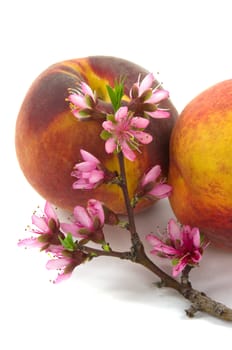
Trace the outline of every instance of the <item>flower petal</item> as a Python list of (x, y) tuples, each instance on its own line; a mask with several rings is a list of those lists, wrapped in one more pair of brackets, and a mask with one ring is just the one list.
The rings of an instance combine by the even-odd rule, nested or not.
[(44, 244), (43, 242), (39, 242), (37, 238), (33, 237), (29, 238), (27, 238), (20, 240), (19, 239), (18, 246), (20, 247), (37, 248), (41, 248)]
[(48, 219), (53, 219), (58, 225), (58, 219), (56, 213), (51, 204), (47, 201), (46, 201), (44, 209), (44, 211)]
[(94, 170), (96, 167), (97, 163), (88, 161), (83, 161), (85, 162), (77, 163), (74, 167), (74, 169), (79, 171), (82, 172), (88, 172)]
[(149, 119), (144, 118), (140, 117), (133, 117), (131, 120), (131, 126), (136, 127), (134, 128), (145, 129), (149, 124)]
[(70, 262), (70, 258), (69, 258), (63, 257), (65, 258), (57, 258), (49, 260), (48, 261), (46, 264), (46, 268), (49, 270), (53, 270), (53, 269), (57, 270), (58, 269), (62, 269), (66, 267)]
[(172, 190), (172, 187), (166, 184), (157, 184), (152, 190), (148, 192), (151, 195), (160, 199), (167, 198), (165, 197), (169, 196)]
[(177, 265), (174, 266), (172, 272), (173, 277), (175, 277), (182, 272), (184, 268), (185, 268), (187, 264), (187, 260), (185, 259), (180, 259), (180, 260)]
[(125, 157), (126, 158), (131, 161), (134, 161), (136, 159), (136, 155), (135, 154), (128, 145), (126, 141), (123, 141), (122, 144), (120, 144), (123, 154)]
[(115, 139), (112, 137), (110, 137), (105, 143), (105, 149), (107, 153), (113, 153), (116, 148), (117, 145)]
[(88, 107), (85, 101), (85, 98), (83, 96), (76, 94), (70, 94), (68, 98), (71, 103), (77, 107), (83, 109)]
[(93, 91), (90, 86), (86, 83), (85, 82), (81, 82), (81, 88), (83, 93), (88, 95), (91, 96), (94, 101), (95, 101), (95, 97)]
[(73, 223), (61, 223), (61, 227), (62, 231), (66, 233), (70, 233), (75, 237), (84, 238), (88, 236), (86, 235), (79, 234), (79, 227)]
[(100, 221), (101, 225), (103, 225), (105, 220), (104, 210), (101, 202), (95, 199), (90, 199), (88, 202), (87, 210), (89, 214), (90, 214), (92, 218), (97, 217)]
[(146, 102), (147, 103), (157, 104), (158, 103), (165, 99), (167, 99), (169, 96), (169, 92), (166, 90), (158, 89), (160, 90), (156, 90), (152, 95)]
[(149, 183), (151, 182), (155, 182), (160, 175), (161, 173), (161, 167), (159, 165), (155, 165), (147, 174), (146, 173), (142, 180), (141, 184), (143, 185), (141, 186), (144, 186)]
[(137, 140), (138, 139), (142, 144), (149, 144), (153, 139), (152, 135), (151, 135), (148, 133), (141, 131), (133, 131), (133, 134)]
[(159, 109), (155, 110), (157, 111), (150, 112), (146, 112), (150, 117), (160, 119), (169, 118), (170, 116), (170, 112)]
[(194, 227), (191, 231), (192, 235), (193, 244), (195, 248), (199, 248), (201, 244), (200, 236), (200, 232), (198, 228)]
[(139, 85), (139, 95), (140, 97), (143, 93), (145, 91), (152, 87), (153, 84), (155, 80), (154, 75), (152, 73), (148, 73), (143, 79)]
[(115, 120), (120, 123), (124, 121), (127, 117), (128, 111), (128, 107), (126, 106), (122, 106), (124, 107), (120, 107), (117, 111), (115, 115)]
[(90, 230), (92, 229), (93, 223), (92, 219), (90, 217), (87, 212), (85, 208), (81, 206), (76, 206), (74, 209), (74, 215), (75, 219), (80, 226), (84, 228), (88, 228)]
[(175, 242), (177, 240), (181, 240), (181, 234), (180, 229), (178, 225), (174, 219), (170, 219), (168, 223), (168, 228), (167, 226), (168, 234), (169, 236), (172, 241)]
[(42, 232), (48, 232), (49, 230), (49, 228), (46, 222), (44, 217), (40, 217), (34, 214), (32, 216), (32, 224), (33, 224), (39, 228)]
[(102, 180), (104, 179), (104, 171), (98, 170), (93, 170), (93, 172), (92, 170), (88, 179), (89, 183), (92, 184), (96, 184)]
[(80, 151), (82, 157), (84, 161), (94, 163), (99, 164), (100, 162), (95, 156), (88, 152), (82, 149)]

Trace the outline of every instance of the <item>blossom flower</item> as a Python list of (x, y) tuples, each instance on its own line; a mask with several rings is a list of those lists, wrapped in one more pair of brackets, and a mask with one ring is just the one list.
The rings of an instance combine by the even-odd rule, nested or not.
[(75, 237), (77, 237), (93, 241), (97, 243), (102, 243), (104, 240), (104, 235), (102, 229), (105, 222), (105, 218), (103, 206), (100, 201), (94, 199), (90, 199), (87, 204), (87, 207), (85, 208), (81, 206), (76, 206), (73, 213), (74, 215), (74, 223), (61, 223), (61, 227), (63, 231), (67, 233), (71, 233)]
[(163, 181), (158, 181), (158, 179), (161, 173), (161, 167), (158, 165), (156, 165), (146, 174), (143, 177), (140, 184), (140, 190), (141, 196), (147, 196), (149, 197), (161, 199), (166, 197), (170, 195), (172, 188), (172, 187), (167, 184), (163, 183), (161, 182)]
[(176, 277), (187, 265), (194, 266), (198, 264), (202, 257), (203, 251), (208, 244), (202, 241), (200, 235), (199, 229), (196, 227), (192, 228), (188, 225), (179, 226), (174, 219), (170, 219), (168, 223), (166, 240), (162, 240), (156, 236), (152, 234), (148, 234), (146, 238), (153, 247), (150, 254), (158, 254), (161, 256), (171, 259), (174, 266), (172, 272), (173, 276)]
[(82, 157), (84, 161), (75, 165), (71, 175), (77, 178), (77, 180), (73, 185), (73, 189), (85, 189), (89, 190), (94, 188), (100, 184), (104, 179), (105, 178), (105, 174), (101, 167), (100, 161), (90, 153), (86, 151), (81, 149), (80, 152)]
[(32, 224), (36, 227), (31, 230), (31, 232), (37, 234), (39, 237), (33, 237), (20, 240), (18, 243), (19, 246), (32, 247), (37, 247), (42, 249), (40, 250), (48, 249), (50, 246), (59, 244), (59, 240), (58, 236), (60, 235), (62, 238), (62, 234), (59, 229), (60, 225), (59, 221), (55, 212), (50, 203), (46, 200), (44, 210), (41, 217), (35, 214), (32, 215)]
[(159, 86), (153, 88), (155, 81), (154, 75), (152, 73), (148, 73), (140, 83), (140, 75), (138, 81), (134, 84), (130, 90), (130, 97), (136, 100), (138, 110), (145, 112), (149, 116), (153, 118), (157, 118), (159, 119), (164, 118), (168, 118), (170, 115), (169, 111), (165, 109), (159, 108), (158, 105), (161, 101), (166, 100), (169, 96), (169, 92), (163, 89), (159, 89)]
[(143, 131), (149, 124), (149, 120), (138, 116), (133, 116), (133, 113), (128, 113), (128, 107), (120, 107), (116, 112), (113, 120), (108, 120), (103, 122), (102, 126), (106, 130), (107, 134), (105, 146), (106, 153), (112, 153), (116, 150), (117, 152), (122, 151), (123, 155), (129, 160), (134, 161), (136, 157), (134, 149), (139, 150), (139, 143), (146, 144), (150, 143), (153, 139), (151, 135)]
[(74, 116), (81, 120), (81, 119), (85, 119), (91, 116), (93, 110), (96, 104), (96, 98), (93, 91), (92, 90), (88, 84), (84, 82), (81, 82), (79, 90), (71, 89), (70, 90), (71, 94), (69, 95), (67, 99), (70, 103), (70, 107)]
[(54, 258), (49, 260), (46, 265), (46, 268), (50, 270), (58, 270), (60, 271), (54, 281), (54, 283), (58, 283), (67, 279), (70, 277), (73, 271), (76, 267), (82, 263), (87, 259), (88, 255), (80, 250), (70, 251), (61, 246), (55, 251), (57, 252), (53, 251), (54, 255)]

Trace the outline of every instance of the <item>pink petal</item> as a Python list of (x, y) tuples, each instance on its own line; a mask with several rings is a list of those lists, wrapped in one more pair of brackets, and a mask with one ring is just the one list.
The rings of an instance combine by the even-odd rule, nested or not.
[(152, 112), (146, 112), (149, 116), (153, 118), (162, 119), (170, 117), (170, 113), (167, 111), (162, 110), (158, 109), (156, 111)]
[(144, 186), (149, 183), (151, 182), (155, 182), (160, 175), (161, 173), (161, 167), (158, 165), (157, 165), (153, 167), (144, 177), (141, 184), (143, 185), (141, 186)]
[(148, 73), (141, 82), (139, 86), (139, 95), (140, 97), (143, 93), (145, 91), (152, 87), (153, 83), (154, 83), (155, 79), (152, 73)]
[(175, 277), (182, 272), (184, 268), (185, 268), (187, 264), (187, 260), (185, 259), (180, 259), (179, 263), (175, 266), (173, 268), (172, 273), (173, 277)]
[(168, 228), (167, 226), (169, 236), (174, 243), (177, 240), (181, 240), (181, 234), (179, 226), (174, 219), (170, 219), (168, 223)]
[(66, 280), (71, 277), (72, 271), (68, 273), (60, 273), (58, 274), (56, 279), (54, 281), (55, 284), (62, 282)]
[(124, 121), (127, 117), (128, 111), (128, 107), (126, 106), (122, 106), (124, 107), (120, 107), (117, 111), (115, 115), (115, 120), (120, 123)]
[(94, 101), (95, 101), (95, 97), (93, 92), (89, 85), (84, 82), (81, 83), (81, 88), (83, 93), (88, 95), (91, 96)]
[(147, 236), (146, 234), (146, 239), (150, 244), (155, 246), (158, 245), (163, 244), (163, 242), (158, 238), (154, 235), (152, 234), (148, 234)]
[(100, 170), (95, 170), (91, 172), (89, 178), (89, 180), (88, 178), (90, 184), (95, 184), (99, 182), (104, 179), (104, 172)]
[(149, 190), (149, 194), (160, 199), (164, 198), (170, 195), (172, 188), (172, 187), (166, 184), (157, 184), (150, 192)]
[[(66, 233), (70, 233), (75, 237), (83, 238), (85, 236), (78, 233), (79, 228), (73, 223), (61, 223), (61, 227), (62, 231)], [(85, 237), (87, 237), (86, 235)]]
[(122, 144), (120, 144), (123, 154), (128, 160), (133, 161), (136, 159), (136, 155), (135, 154), (128, 145), (126, 141), (123, 141)]
[(133, 134), (137, 140), (138, 139), (142, 144), (149, 144), (153, 139), (152, 135), (151, 135), (148, 133), (141, 131), (133, 131)]
[(133, 117), (131, 120), (131, 126), (136, 127), (134, 128), (142, 129), (146, 128), (149, 124), (149, 120), (145, 118), (139, 117)]
[(84, 161), (94, 163), (99, 164), (100, 162), (95, 156), (88, 152), (82, 149), (80, 151), (82, 157)]
[(81, 181), (77, 181), (73, 183), (72, 187), (73, 189), (82, 190), (90, 190), (94, 188), (94, 185), (86, 182), (85, 183), (79, 182)]
[(68, 98), (71, 103), (79, 108), (86, 108), (88, 107), (85, 101), (85, 98), (83, 96), (76, 94), (70, 94)]
[(44, 211), (47, 217), (48, 218), (50, 219), (51, 218), (57, 223), (58, 223), (58, 219), (56, 213), (51, 204), (47, 201), (46, 201), (44, 209)]
[(152, 95), (146, 102), (147, 103), (151, 103), (156, 104), (169, 97), (169, 92), (166, 90), (158, 89), (160, 90), (156, 90)]
[(191, 255), (191, 260), (195, 263), (197, 264), (201, 259), (202, 258), (202, 254), (197, 250), (195, 250)]
[(117, 145), (114, 138), (112, 137), (108, 139), (105, 143), (105, 149), (107, 153), (113, 153), (116, 148)]
[(74, 216), (78, 224), (84, 228), (87, 228), (91, 230), (93, 225), (92, 219), (89, 216), (85, 208), (80, 206), (76, 206), (74, 209)]
[(62, 269), (66, 267), (68, 263), (69, 264), (70, 263), (70, 259), (68, 258), (57, 258), (59, 259), (54, 259), (48, 260), (48, 262), (46, 264), (46, 268), (49, 270), (58, 269)]
[(86, 162), (77, 163), (74, 167), (74, 169), (75, 169), (81, 172), (88, 172), (93, 170), (97, 168), (96, 167), (97, 163), (88, 161), (84, 161)]
[(191, 231), (192, 232), (192, 236), (193, 244), (195, 248), (199, 248), (201, 243), (200, 240), (200, 232), (198, 228), (194, 227)]
[(29, 238), (28, 238), (20, 240), (17, 245), (20, 247), (37, 248), (41, 248), (44, 244), (43, 242), (39, 242), (37, 238), (33, 237)]
[(103, 128), (109, 132), (111, 133), (115, 128), (115, 125), (111, 122), (113, 121), (108, 120), (106, 122), (105, 120), (102, 124)]
[(38, 215), (33, 214), (32, 217), (32, 223), (39, 228), (42, 232), (46, 232), (49, 231), (49, 228), (45, 220), (45, 218), (41, 217), (36, 216)]
[(89, 213), (92, 217), (92, 218), (97, 217), (99, 218), (101, 225), (103, 225), (105, 220), (104, 210), (101, 202), (97, 200), (93, 199), (90, 199), (88, 202), (88, 204), (87, 209)]

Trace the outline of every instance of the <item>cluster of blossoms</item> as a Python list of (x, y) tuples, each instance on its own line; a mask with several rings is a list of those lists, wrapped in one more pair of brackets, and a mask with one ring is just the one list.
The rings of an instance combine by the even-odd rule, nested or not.
[(170, 219), (167, 226), (167, 231), (163, 238), (161, 239), (156, 236), (152, 234), (147, 235), (146, 238), (152, 246), (151, 254), (156, 254), (162, 257), (165, 257), (172, 260), (173, 268), (172, 273), (175, 278), (180, 272), (182, 272), (187, 265), (192, 266), (198, 265), (201, 259), (204, 250), (208, 244), (201, 237), (199, 229), (195, 227), (193, 229), (188, 225), (179, 226), (174, 219)]
[[(54, 269), (60, 271), (55, 281), (54, 282), (56, 283), (68, 278), (76, 267), (91, 258), (91, 254), (87, 253), (83, 248), (83, 244), (89, 241), (92, 241), (106, 246), (104, 235), (102, 229), (105, 222), (104, 208), (101, 202), (94, 199), (88, 201), (87, 209), (77, 205), (74, 209), (74, 223), (61, 223), (58, 219), (57, 214), (49, 202), (45, 202), (44, 212), (40, 215), (33, 214), (32, 219), (33, 228), (31, 232), (37, 235), (19, 241), (18, 245), (26, 247), (36, 247), (50, 254), (54, 257), (48, 261), (46, 267), (49, 269)], [(73, 237), (81, 238), (74, 241)]]
[[(149, 73), (142, 81), (138, 80), (131, 88), (129, 93), (131, 100), (127, 106), (121, 106), (112, 114), (107, 114), (100, 110), (98, 99), (88, 84), (81, 82), (79, 90), (72, 90), (68, 98), (73, 115), (80, 120), (101, 116), (104, 120), (102, 126), (104, 130), (101, 136), (105, 141), (105, 149), (107, 153), (122, 152), (125, 158), (134, 161), (136, 157), (134, 150), (139, 150), (139, 144), (148, 144), (153, 141), (153, 136), (143, 130), (149, 126), (149, 118), (168, 118), (170, 115), (169, 111), (159, 108), (159, 103), (165, 100), (169, 97), (169, 92), (158, 87), (153, 88), (155, 81), (153, 74)], [(122, 85), (118, 84), (115, 96), (118, 97), (118, 91), (122, 91)]]
[[(159, 103), (169, 97), (169, 92), (154, 86), (155, 80), (153, 74), (147, 74), (142, 81), (138, 80), (131, 88), (129, 92), (130, 100), (127, 105), (121, 105), (123, 94), (123, 85), (119, 84), (108, 90), (112, 105), (112, 113), (107, 113), (101, 109), (96, 95), (86, 83), (82, 82), (78, 90), (71, 90), (68, 99), (73, 115), (80, 120), (92, 118), (103, 118), (101, 136), (105, 143), (105, 153), (120, 153), (130, 161), (134, 161), (136, 157), (136, 152), (140, 150), (140, 144), (149, 144), (154, 138), (145, 130), (149, 126), (150, 118), (169, 118), (169, 111), (159, 107)], [(68, 278), (77, 266), (92, 258), (96, 252), (90, 249), (86, 244), (90, 241), (101, 245), (103, 251), (112, 251), (105, 241), (103, 229), (105, 224), (117, 225), (121, 223), (118, 216), (97, 199), (89, 199), (86, 208), (78, 205), (73, 210), (73, 223), (60, 222), (52, 206), (47, 201), (42, 215), (33, 214), (32, 219), (33, 228), (32, 233), (36, 235), (19, 241), (19, 246), (37, 247), (53, 256), (47, 263), (47, 268), (59, 270), (55, 283)], [(157, 236), (150, 234), (146, 237), (153, 247), (151, 253), (160, 255), (172, 260), (174, 277), (184, 270), (185, 266), (194, 266), (198, 264), (202, 256), (203, 251), (206, 245), (201, 239), (199, 229), (186, 226), (179, 226), (172, 218), (168, 224), (166, 235), (162, 239)], [(104, 183), (116, 184), (120, 186), (121, 174), (109, 170), (92, 154), (81, 148), (80, 153), (83, 160), (75, 165), (70, 175), (76, 178), (72, 189), (92, 190)], [(163, 199), (171, 194), (172, 189), (161, 176), (162, 171), (160, 165), (155, 165), (145, 173), (139, 182), (133, 198), (130, 198), (132, 210), (136, 205), (138, 201), (145, 197), (151, 200)]]

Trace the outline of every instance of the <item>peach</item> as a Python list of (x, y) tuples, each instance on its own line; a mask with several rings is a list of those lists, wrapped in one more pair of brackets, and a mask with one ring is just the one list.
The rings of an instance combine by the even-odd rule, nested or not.
[(173, 210), (177, 218), (181, 223), (199, 227), (202, 232), (207, 236), (213, 244), (219, 247), (226, 247), (232, 250), (232, 80), (228, 80), (219, 83), (207, 89), (192, 100), (184, 109), (178, 118), (172, 133), (170, 144), (170, 159), (169, 182), (173, 187), (173, 191), (170, 197), (170, 202)]
[[(70, 174), (75, 164), (81, 160), (79, 149), (83, 149), (93, 154), (110, 170), (118, 169), (117, 157), (113, 155), (106, 155), (104, 148), (104, 141), (99, 138), (102, 128), (102, 121), (95, 120), (85, 121), (78, 121), (71, 112), (67, 100), (68, 88), (76, 88), (81, 79), (88, 83), (102, 101), (109, 102), (106, 85), (114, 85), (116, 78), (125, 77), (125, 100), (128, 96), (130, 87), (138, 78), (139, 73), (143, 78), (147, 73), (146, 69), (124, 59), (106, 56), (92, 56), (90, 57), (69, 60), (52, 65), (38, 76), (30, 88), (23, 102), (17, 119), (15, 137), (17, 157), (22, 170), (27, 180), (40, 195), (52, 203), (64, 209), (72, 210), (75, 205), (85, 205), (89, 198), (95, 198), (102, 201), (113, 210), (118, 213), (125, 213), (125, 208), (121, 190), (115, 185), (104, 184), (91, 191), (77, 190), (71, 189), (74, 179)], [(142, 175), (155, 164), (160, 164), (163, 171), (163, 176), (167, 176), (170, 134), (176, 118), (177, 112), (171, 101), (167, 99), (161, 106), (170, 109), (171, 117), (164, 120), (152, 120), (149, 126), (149, 131), (154, 137), (154, 141), (150, 144), (143, 147), (135, 162), (126, 161), (126, 171), (129, 181), (129, 193), (132, 195)], [(150, 202), (144, 200), (138, 205), (138, 210), (150, 206)]]

